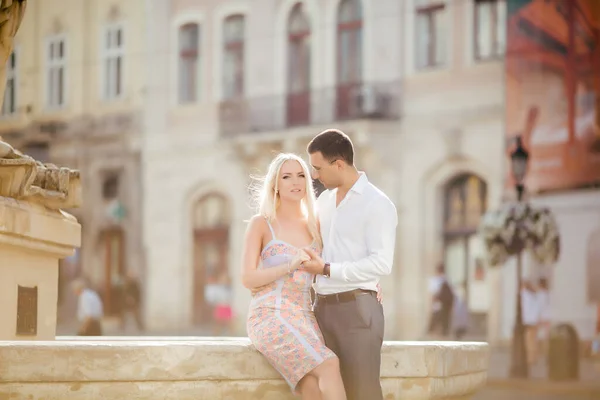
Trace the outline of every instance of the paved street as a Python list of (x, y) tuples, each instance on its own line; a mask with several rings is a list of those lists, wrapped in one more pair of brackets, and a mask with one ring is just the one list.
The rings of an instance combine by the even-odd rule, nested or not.
[(488, 383), (488, 388), (476, 395), (473, 400), (600, 400), (600, 372), (596, 370), (590, 359), (580, 359), (580, 379), (576, 382), (552, 382), (548, 380), (547, 364), (542, 360), (530, 370), (530, 379), (523, 381), (509, 379), (508, 374), (510, 362), (510, 351), (506, 348), (495, 348), (492, 352), (490, 361)]
[[(508, 348), (494, 348), (491, 355), (489, 371), (489, 379), (507, 379), (509, 370), (510, 360), (510, 352)], [(600, 381), (600, 372), (595, 369), (590, 360), (586, 358), (582, 358), (580, 361), (580, 381), (589, 383)], [(539, 361), (530, 371), (530, 379), (535, 380), (546, 380), (548, 376), (547, 366), (543, 359)]]
[(598, 400), (598, 394), (584, 394), (562, 393), (555, 394), (545, 393), (537, 393), (529, 391), (495, 388), (489, 388), (477, 394), (472, 400)]

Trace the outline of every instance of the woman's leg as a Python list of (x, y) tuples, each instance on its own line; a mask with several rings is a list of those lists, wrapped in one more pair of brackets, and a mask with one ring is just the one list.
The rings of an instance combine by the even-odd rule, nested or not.
[(315, 376), (308, 374), (298, 383), (298, 390), (301, 396), (301, 400), (322, 400), (321, 392), (318, 385), (318, 380)]
[(528, 363), (530, 366), (536, 363), (537, 359), (537, 348), (538, 344), (537, 339), (537, 326), (533, 325), (526, 325), (525, 337), (527, 358)]
[(322, 400), (346, 400), (346, 395), (341, 375), (339, 363), (339, 359), (336, 357), (325, 361), (314, 369), (310, 374), (316, 377), (318, 381), (318, 386), (320, 390)]

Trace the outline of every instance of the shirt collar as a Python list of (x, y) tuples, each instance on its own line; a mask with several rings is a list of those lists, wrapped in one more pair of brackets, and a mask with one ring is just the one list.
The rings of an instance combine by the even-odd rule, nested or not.
[(367, 177), (365, 173), (363, 172), (359, 172), (359, 178), (351, 188), (350, 190), (359, 194), (362, 194), (364, 190), (369, 182)]

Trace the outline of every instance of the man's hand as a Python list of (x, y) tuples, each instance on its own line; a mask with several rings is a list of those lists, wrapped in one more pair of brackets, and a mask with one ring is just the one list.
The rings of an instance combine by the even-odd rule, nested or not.
[(311, 249), (307, 248), (303, 250), (310, 256), (310, 261), (303, 261), (301, 269), (305, 271), (315, 275), (319, 275), (323, 274), (324, 266), (324, 262), (322, 258), (315, 252)]
[(383, 303), (382, 298), (382, 291), (381, 286), (378, 282), (377, 287), (377, 299), (380, 304), (382, 304)]

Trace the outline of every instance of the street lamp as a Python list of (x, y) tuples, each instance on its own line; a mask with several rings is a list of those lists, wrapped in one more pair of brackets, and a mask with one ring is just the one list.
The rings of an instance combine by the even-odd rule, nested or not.
[[(523, 323), (521, 295), (522, 279), (522, 245), (517, 255), (516, 319), (513, 332), (513, 338), (510, 373), (511, 377), (520, 378), (528, 378), (528, 368), (526, 347), (525, 340), (525, 328)], [(511, 167), (517, 193), (517, 199), (521, 203), (524, 190), (524, 181), (527, 170), (529, 158), (529, 153), (524, 149), (520, 134), (516, 139), (516, 148), (511, 154)], [(517, 234), (519, 238), (522, 236)]]
[(518, 201), (521, 201), (524, 189), (524, 179), (527, 172), (528, 161), (529, 159), (529, 154), (526, 149), (523, 148), (522, 138), (519, 134), (516, 139), (516, 146), (515, 150), (511, 154), (511, 167), (513, 176), (516, 183), (516, 188), (518, 197)]

